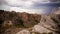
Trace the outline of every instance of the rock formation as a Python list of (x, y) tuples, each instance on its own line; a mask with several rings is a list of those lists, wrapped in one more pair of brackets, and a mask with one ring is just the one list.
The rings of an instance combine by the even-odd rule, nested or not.
[(22, 13), (17, 12), (13, 11), (12, 12), (1, 10), (0, 11), (0, 25), (1, 27), (0, 28), (4, 28), (5, 30), (10, 28), (13, 27), (17, 27), (21, 28), (19, 27), (24, 28), (33, 27), (35, 25), (39, 23), (41, 19), (41, 15), (33, 14), (29, 14), (24, 12)]
[(60, 34), (60, 17), (59, 16), (60, 14), (53, 14), (51, 15), (43, 15), (42, 14), (41, 19), (39, 24), (34, 26), (35, 31), (42, 33), (44, 32), (49, 33), (47, 32), (52, 32), (54, 34)]
[(27, 13), (23, 12), (23, 13), (12, 11), (12, 12), (1, 10), (0, 11), (0, 34), (18, 34), (22, 33), (22, 34), (26, 33), (31, 34), (60, 34), (60, 14), (55, 14), (56, 12), (53, 14), (48, 15), (44, 15), (32, 14)]

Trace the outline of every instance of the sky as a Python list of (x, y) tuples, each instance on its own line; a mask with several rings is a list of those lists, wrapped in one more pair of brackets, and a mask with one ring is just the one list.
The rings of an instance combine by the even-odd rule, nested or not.
[(52, 12), (54, 11), (52, 10), (56, 11), (58, 8), (58, 6), (54, 7), (55, 6), (39, 6), (42, 4), (53, 3), (53, 2), (57, 3), (55, 2), (59, 3), (60, 1), (60, 0), (0, 0), (0, 10), (2, 10), (13, 11), (20, 12), (24, 12), (31, 13), (44, 14), (48, 14)]

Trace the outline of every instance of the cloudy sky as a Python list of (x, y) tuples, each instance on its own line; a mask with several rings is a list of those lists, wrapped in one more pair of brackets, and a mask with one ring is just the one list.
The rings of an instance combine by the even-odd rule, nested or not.
[[(53, 4), (52, 4), (52, 6), (50, 6), (48, 5), (48, 6), (44, 6), (44, 4), (53, 3), (53, 2), (56, 3), (56, 2), (59, 3), (60, 2), (60, 0), (0, 0), (0, 10), (8, 10), (8, 11), (11, 11), (13, 10), (17, 12), (39, 13), (38, 14), (44, 14), (44, 13), (47, 14), (47, 13), (51, 13), (52, 12), (52, 8), (53, 10), (57, 10), (58, 9), (58, 6), (55, 6), (55, 3), (53, 7)], [(42, 5), (43, 4), (43, 5)], [(54, 7), (55, 6), (55, 7)]]

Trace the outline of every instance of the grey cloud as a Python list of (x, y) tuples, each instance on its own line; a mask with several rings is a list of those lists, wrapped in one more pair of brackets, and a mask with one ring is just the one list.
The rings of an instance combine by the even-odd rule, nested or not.
[[(26, 8), (27, 6), (24, 5), (23, 3), (22, 5), (13, 4), (12, 5), (7, 2), (5, 0), (0, 0), (0, 6), (1, 4), (5, 4), (12, 7), (25, 7)], [(36, 7), (39, 8), (40, 7), (41, 3), (38, 0), (34, 0), (35, 3), (34, 3), (30, 6), (28, 5), (29, 6), (28, 8), (33, 8)], [(32, 0), (22, 0), (22, 1), (28, 1), (31, 2)], [(58, 0), (48, 0), (48, 1), (54, 1), (54, 2)], [(42, 0), (42, 1), (47, 1), (47, 0)], [(20, 0), (17, 0), (20, 1)], [(27, 5), (27, 4), (26, 5)]]
[[(52, 12), (52, 8), (53, 10), (55, 8), (56, 9), (57, 8), (59, 7), (54, 8), (56, 7), (52, 7), (51, 5), (51, 8), (46, 6), (39, 6), (41, 5), (40, 1), (36, 0), (22, 0), (22, 3), (21, 0), (18, 0), (17, 4), (12, 2), (13, 3), (8, 2), (4, 0), (0, 0), (0, 9), (4, 9), (8, 10), (12, 9), (12, 7), (17, 7), (17, 8), (15, 9), (19, 10), (21, 9), (17, 9), (18, 8), (30, 10), (29, 11), (29, 12), (38, 13), (51, 13)], [(24, 3), (25, 1), (26, 3), (27, 4)], [(49, 10), (50, 8), (50, 12)], [(11, 1), (12, 1), (13, 0), (11, 0)], [(46, 1), (47, 1), (48, 0), (46, 0)], [(14, 9), (15, 8), (13, 8), (13, 9)], [(33, 12), (33, 11), (34, 11), (35, 12)], [(39, 12), (37, 12), (37, 11), (38, 11)]]
[(60, 2), (60, 0), (48, 0), (51, 2)]
[(7, 4), (5, 1), (6, 0), (0, 0), (0, 5)]

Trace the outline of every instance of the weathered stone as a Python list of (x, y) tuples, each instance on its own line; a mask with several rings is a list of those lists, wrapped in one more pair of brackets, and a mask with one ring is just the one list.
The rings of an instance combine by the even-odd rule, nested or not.
[(39, 23), (41, 18), (41, 15), (34, 14), (30, 14), (23, 12), (25, 13), (20, 13), (12, 11), (13, 12), (5, 11), (4, 12), (0, 14), (0, 19), (4, 20), (3, 21), (3, 22), (9, 20), (13, 23), (13, 25), (21, 27), (19, 26), (30, 27), (34, 26), (34, 25)]
[(16, 33), (17, 34), (29, 34), (31, 33), (27, 30), (22, 30)]
[(45, 33), (51, 32), (51, 31), (47, 29), (42, 26), (38, 25), (35, 25), (34, 28), (35, 31), (41, 33), (47, 32)]
[(57, 25), (60, 25), (60, 18), (59, 20), (60, 17), (57, 17), (60, 15), (56, 15), (55, 14), (51, 15), (47, 15), (49, 16), (45, 15), (42, 15), (42, 17), (39, 24), (34, 26), (35, 31), (41, 33), (47, 32), (45, 33), (52, 32), (53, 34), (57, 34), (58, 33), (59, 34), (60, 30), (60, 27)]
[[(3, 10), (0, 10), (0, 11), (3, 11), (3, 12), (0, 12), (0, 21), (1, 22), (0, 25), (1, 27), (0, 27), (0, 33), (7, 34), (8, 33), (8, 34), (38, 34), (41, 33), (41, 34), (45, 34), (45, 33), (52, 34), (53, 33), (53, 34), (60, 34), (60, 14), (52, 14), (52, 15), (37, 15), (37, 14), (29, 14), (24, 12), (24, 13), (15, 12), (13, 11), (13, 12), (9, 12), (9, 11), (3, 11)], [(25, 27), (32, 27), (32, 29), (29, 30), (28, 28), (26, 30)], [(18, 27), (21, 28), (22, 30), (18, 29)], [(12, 28), (9, 28), (7, 29), (7, 27), (12, 27)], [(16, 27), (17, 25), (18, 27)], [(15, 28), (17, 28), (16, 30)], [(11, 26), (14, 26), (14, 27)], [(33, 26), (35, 26), (33, 27)], [(22, 28), (22, 27), (24, 27)], [(1, 24), (2, 24), (2, 25)], [(22, 26), (22, 27), (21, 26)], [(14, 27), (15, 27), (15, 28)], [(23, 29), (24, 28), (24, 29)]]

